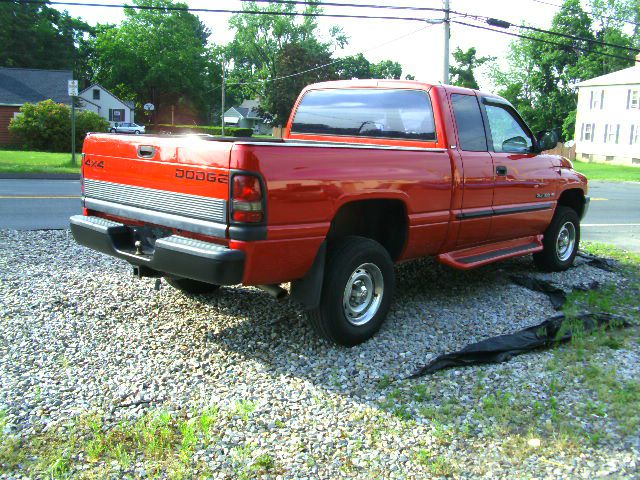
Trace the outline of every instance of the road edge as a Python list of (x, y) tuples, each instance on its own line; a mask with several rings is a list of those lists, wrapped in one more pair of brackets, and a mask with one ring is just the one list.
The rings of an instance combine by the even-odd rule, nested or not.
[(68, 173), (0, 173), (0, 179), (20, 179), (43, 180), (80, 180), (80, 174)]

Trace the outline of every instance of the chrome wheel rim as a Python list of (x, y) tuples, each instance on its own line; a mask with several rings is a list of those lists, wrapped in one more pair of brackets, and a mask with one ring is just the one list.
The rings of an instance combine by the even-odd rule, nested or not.
[(369, 322), (375, 315), (380, 307), (384, 291), (384, 279), (381, 271), (375, 264), (369, 263), (364, 263), (355, 269), (349, 278), (346, 284), (343, 296), (343, 309), (345, 317), (349, 323), (355, 326), (361, 326)]
[(569, 259), (574, 251), (576, 240), (576, 230), (575, 225), (571, 222), (566, 222), (560, 229), (556, 242), (556, 248), (557, 256), (560, 261), (565, 261)]

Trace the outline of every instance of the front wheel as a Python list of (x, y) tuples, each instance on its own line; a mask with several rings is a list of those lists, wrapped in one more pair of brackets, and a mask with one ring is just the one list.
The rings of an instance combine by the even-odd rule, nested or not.
[(217, 291), (220, 287), (220, 285), (206, 283), (186, 278), (164, 276), (166, 282), (173, 287), (187, 294), (209, 294)]
[(116, 129), (112, 128), (110, 129), (110, 133), (116, 133)]
[(139, 130), (135, 130), (135, 134), (138, 135), (140, 134), (140, 131)]
[(535, 264), (541, 269), (545, 271), (563, 271), (568, 269), (573, 263), (578, 250), (580, 238), (580, 222), (577, 213), (571, 208), (560, 205), (557, 206), (555, 214), (550, 225), (544, 234), (543, 244), (544, 248), (541, 252), (535, 253), (533, 256)]
[(368, 340), (379, 330), (387, 315), (391, 302), (395, 283), (393, 263), (388, 253), (379, 243), (367, 238), (353, 236), (345, 238), (338, 243), (330, 246), (325, 267), (325, 275), (322, 289), (320, 305), (316, 308), (307, 312), (307, 317), (311, 325), (318, 334), (328, 340), (346, 346), (353, 346)]

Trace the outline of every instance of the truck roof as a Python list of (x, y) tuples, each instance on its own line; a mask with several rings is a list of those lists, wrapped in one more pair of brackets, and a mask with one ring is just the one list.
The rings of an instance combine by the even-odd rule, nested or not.
[(373, 88), (378, 87), (415, 88), (428, 90), (433, 87), (445, 87), (460, 92), (465, 92), (469, 93), (474, 92), (484, 95), (490, 95), (479, 91), (467, 88), (451, 85), (435, 84), (411, 80), (379, 79), (354, 79), (350, 80), (342, 80), (322, 82), (308, 85), (303, 90), (304, 93), (308, 90), (331, 88)]

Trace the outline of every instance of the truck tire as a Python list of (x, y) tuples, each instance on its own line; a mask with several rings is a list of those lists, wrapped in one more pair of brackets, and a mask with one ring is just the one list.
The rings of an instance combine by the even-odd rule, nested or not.
[(329, 246), (325, 268), (325, 273), (319, 307), (306, 312), (310, 324), (321, 337), (344, 346), (353, 346), (368, 340), (379, 330), (387, 315), (392, 299), (395, 281), (393, 263), (387, 251), (377, 242), (367, 238), (351, 236)]
[(164, 278), (169, 285), (187, 294), (208, 294), (217, 291), (220, 287), (220, 285), (206, 283), (186, 278), (165, 276)]
[(563, 271), (568, 269), (573, 263), (578, 250), (580, 238), (580, 222), (577, 213), (571, 208), (560, 205), (557, 206), (555, 214), (550, 225), (545, 232), (543, 242), (544, 249), (540, 252), (533, 254), (534, 261), (537, 267), (545, 271)]

